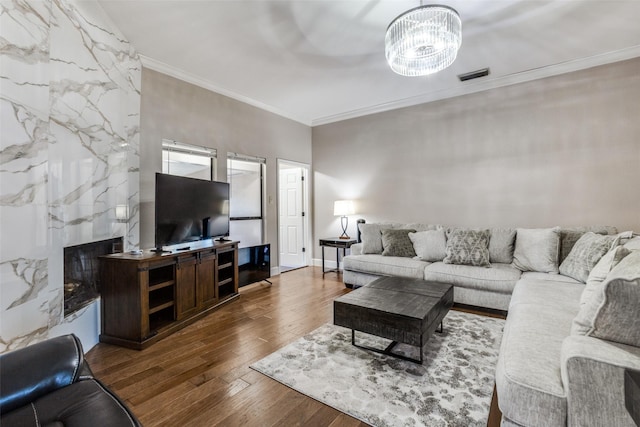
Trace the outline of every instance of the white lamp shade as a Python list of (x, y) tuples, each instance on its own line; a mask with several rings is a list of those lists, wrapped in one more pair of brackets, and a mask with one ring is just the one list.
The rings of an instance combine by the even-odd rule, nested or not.
[(334, 216), (344, 216), (351, 215), (355, 214), (354, 204), (352, 200), (339, 200), (334, 202)]

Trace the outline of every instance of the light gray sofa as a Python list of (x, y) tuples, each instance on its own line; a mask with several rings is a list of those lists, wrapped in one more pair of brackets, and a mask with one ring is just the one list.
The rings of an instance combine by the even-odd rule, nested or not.
[[(508, 311), (496, 373), (497, 401), (503, 415), (502, 426), (635, 426), (625, 407), (624, 396), (624, 369), (640, 370), (640, 237), (618, 241), (606, 255), (590, 259), (570, 272), (579, 279), (559, 273), (570, 270), (563, 262), (573, 250), (570, 259), (580, 259), (581, 252), (572, 246), (587, 230), (583, 228), (558, 230), (557, 272), (522, 271), (524, 241), (529, 249), (542, 243), (531, 230), (518, 229), (513, 246), (516, 257), (511, 263), (491, 263), (491, 268), (428, 262), (417, 259), (386, 256), (370, 252), (378, 250), (367, 241), (367, 231), (389, 228), (433, 230), (439, 226), (414, 224), (376, 224), (361, 226), (363, 242), (352, 247), (352, 253), (344, 259), (344, 283), (354, 285), (365, 285), (380, 276), (393, 275), (442, 281), (454, 284), (454, 302)], [(613, 234), (617, 231), (610, 227), (594, 227), (602, 234)], [(494, 234), (504, 237), (506, 230)], [(522, 238), (518, 249), (518, 235)], [(499, 254), (494, 246), (494, 255)]]
[[(381, 238), (381, 233), (388, 229), (404, 229), (420, 231), (446, 230), (445, 226), (428, 224), (376, 223), (369, 224), (359, 223), (360, 243), (351, 246), (351, 253), (343, 259), (343, 282), (349, 286), (363, 286), (381, 277), (388, 276), (408, 277), (452, 283), (455, 287), (453, 299), (456, 303), (504, 311), (508, 309), (512, 293), (516, 284), (522, 278), (523, 271), (513, 264), (513, 258), (517, 243), (516, 235), (517, 229), (499, 228), (490, 229), (492, 238), (489, 245), (491, 268), (451, 264), (445, 264), (442, 260), (436, 261), (382, 255), (383, 250)], [(558, 228), (557, 256), (563, 260), (571, 249), (562, 247), (562, 243), (575, 243), (578, 234), (590, 231), (602, 234), (613, 234), (617, 231), (614, 227), (598, 226), (592, 227)], [(572, 279), (544, 272), (532, 272), (549, 279), (559, 280)]]

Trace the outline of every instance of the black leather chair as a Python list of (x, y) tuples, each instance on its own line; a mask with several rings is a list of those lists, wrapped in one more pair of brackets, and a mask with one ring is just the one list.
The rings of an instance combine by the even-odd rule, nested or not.
[(80, 340), (74, 335), (67, 335), (47, 340), (24, 348), (0, 355), (0, 426), (79, 426), (111, 427), (142, 426), (139, 422), (118, 397), (94, 377), (85, 359)]

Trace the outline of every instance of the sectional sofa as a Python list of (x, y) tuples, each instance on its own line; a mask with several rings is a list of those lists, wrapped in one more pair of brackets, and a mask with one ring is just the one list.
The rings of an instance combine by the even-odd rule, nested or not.
[(640, 370), (640, 239), (631, 232), (618, 233), (614, 226), (531, 229), (466, 229), (427, 224), (359, 223), (359, 235), (361, 242), (351, 247), (352, 251), (343, 261), (345, 285), (363, 286), (381, 276), (401, 276), (448, 282), (454, 285), (455, 303), (508, 312), (496, 372), (497, 396), (504, 426), (636, 426), (624, 403), (624, 370)]

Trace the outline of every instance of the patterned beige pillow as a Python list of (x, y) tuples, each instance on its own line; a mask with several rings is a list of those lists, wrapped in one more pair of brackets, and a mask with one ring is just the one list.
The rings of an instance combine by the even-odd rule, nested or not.
[(475, 266), (490, 266), (489, 243), (490, 233), (488, 229), (481, 230), (477, 229), (458, 229), (454, 228), (449, 232), (445, 251), (446, 255), (443, 262), (447, 264), (472, 265)]
[(604, 236), (591, 232), (587, 232), (576, 242), (566, 259), (562, 263), (559, 268), (559, 272), (566, 276), (571, 277), (584, 283), (586, 282), (590, 272), (593, 268), (608, 251), (619, 242), (620, 236)]
[(408, 257), (415, 257), (416, 255), (413, 245), (409, 237), (409, 233), (415, 232), (415, 230), (399, 229), (384, 229), (382, 232), (382, 244), (383, 248), (382, 255), (385, 256)]

